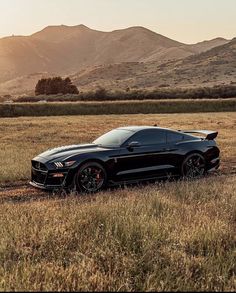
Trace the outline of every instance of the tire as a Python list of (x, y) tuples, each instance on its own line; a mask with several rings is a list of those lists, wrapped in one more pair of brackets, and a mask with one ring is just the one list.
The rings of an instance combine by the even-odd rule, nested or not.
[(95, 193), (99, 191), (105, 187), (107, 183), (107, 175), (106, 171), (102, 165), (96, 162), (88, 162), (81, 166), (78, 171), (75, 177), (75, 185), (76, 189), (78, 192), (87, 193)]
[(193, 153), (188, 156), (187, 156), (183, 162), (181, 169), (182, 176), (185, 178), (190, 179), (199, 178), (203, 176), (206, 172), (206, 163), (205, 159), (201, 154), (197, 153)]

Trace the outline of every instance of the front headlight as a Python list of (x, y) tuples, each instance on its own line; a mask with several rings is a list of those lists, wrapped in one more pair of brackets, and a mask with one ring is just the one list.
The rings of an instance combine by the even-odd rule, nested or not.
[(57, 168), (63, 168), (67, 167), (67, 168), (72, 166), (77, 162), (75, 161), (69, 161), (67, 162), (54, 162), (54, 164), (56, 167)]

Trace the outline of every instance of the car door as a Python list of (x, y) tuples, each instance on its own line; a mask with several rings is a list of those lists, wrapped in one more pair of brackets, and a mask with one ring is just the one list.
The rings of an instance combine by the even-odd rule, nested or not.
[(146, 178), (150, 178), (164, 175), (165, 171), (171, 166), (168, 166), (167, 158), (167, 151), (166, 131), (161, 129), (146, 129), (138, 132), (133, 135), (121, 148), (120, 154), (117, 158), (117, 172), (116, 176), (117, 180), (128, 180)]

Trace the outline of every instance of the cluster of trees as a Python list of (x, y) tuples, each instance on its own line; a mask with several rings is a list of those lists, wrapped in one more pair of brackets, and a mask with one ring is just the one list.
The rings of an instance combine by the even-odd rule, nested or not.
[(60, 77), (56, 77), (52, 78), (44, 78), (38, 81), (38, 82), (35, 89), (35, 94), (38, 95), (47, 95), (66, 94), (79, 94), (79, 92), (78, 88), (74, 85), (72, 83), (71, 79), (68, 77), (64, 79)]

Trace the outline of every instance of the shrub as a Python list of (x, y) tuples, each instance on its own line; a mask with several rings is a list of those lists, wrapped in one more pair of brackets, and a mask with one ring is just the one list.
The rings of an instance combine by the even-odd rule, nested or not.
[(60, 77), (56, 77), (52, 78), (44, 79), (39, 80), (36, 86), (35, 91), (36, 96), (39, 95), (46, 95), (65, 94), (79, 94), (79, 92), (76, 86), (72, 84), (71, 80), (67, 77), (68, 78), (63, 79)]
[(104, 88), (100, 87), (95, 91), (83, 92), (76, 94), (71, 93), (69, 94), (43, 94), (36, 96), (29, 96), (19, 97), (12, 100), (15, 102), (36, 102), (44, 100), (50, 102), (68, 102), (91, 101), (109, 101), (150, 100), (157, 100), (180, 99), (211, 99), (232, 98), (236, 97), (236, 88), (235, 83), (231, 83), (231, 85), (225, 85), (210, 87), (189, 88), (185, 89), (177, 88), (159, 88), (152, 90), (142, 90), (134, 89), (127, 88), (126, 90), (108, 91)]

